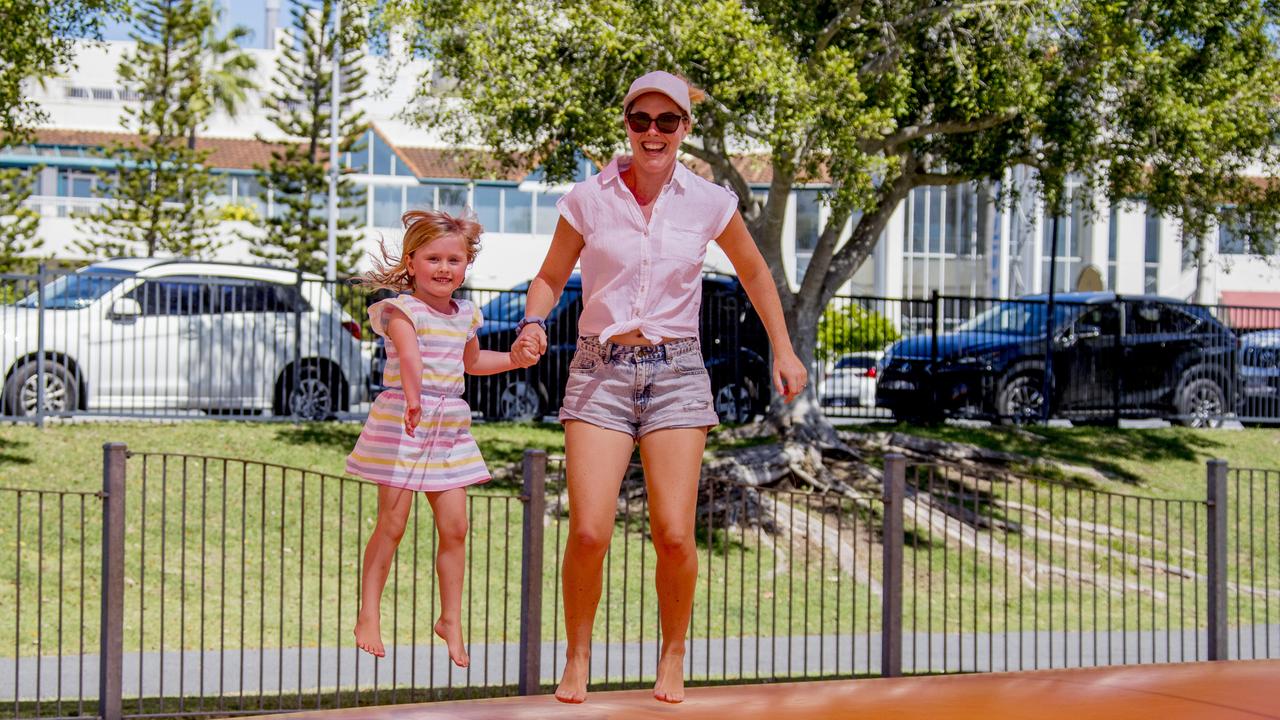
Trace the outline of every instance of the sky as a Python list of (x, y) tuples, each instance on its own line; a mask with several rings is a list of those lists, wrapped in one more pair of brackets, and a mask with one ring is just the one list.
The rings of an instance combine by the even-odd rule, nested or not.
[[(224, 8), (222, 33), (234, 25), (243, 25), (249, 28), (253, 35), (242, 45), (257, 48), (264, 47), (265, 0), (218, 0), (217, 4)], [(109, 40), (129, 40), (130, 27), (126, 21), (109, 24), (104, 30), (103, 38)], [(280, 0), (280, 22), (282, 26), (289, 24), (291, 0)]]

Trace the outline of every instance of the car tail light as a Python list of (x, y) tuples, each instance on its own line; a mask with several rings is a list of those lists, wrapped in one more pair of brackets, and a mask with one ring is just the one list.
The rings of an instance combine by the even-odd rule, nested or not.
[(865, 376), (869, 378), (875, 378), (877, 375), (876, 367), (872, 366), (867, 369)]
[(359, 341), (362, 339), (362, 331), (359, 323), (352, 321), (347, 321), (342, 323), (342, 327), (355, 339)]

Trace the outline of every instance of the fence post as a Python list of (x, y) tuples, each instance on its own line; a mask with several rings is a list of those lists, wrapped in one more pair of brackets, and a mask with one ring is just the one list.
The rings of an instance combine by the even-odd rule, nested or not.
[(1228, 660), (1227, 597), (1227, 487), (1228, 463), (1220, 458), (1207, 461), (1207, 529), (1208, 577), (1207, 600), (1208, 626), (1207, 630), (1208, 660)]
[(902, 671), (903, 529), (903, 503), (905, 492), (905, 457), (900, 454), (889, 454), (884, 458), (883, 491), (884, 518), (883, 523), (883, 567), (881, 676), (886, 677), (899, 677)]
[[(38, 307), (37, 324), (37, 394), (36, 427), (44, 427), (45, 387), (46, 359), (45, 354), (45, 310), (46, 300), (44, 291), (45, 281), (45, 263), (39, 263), (37, 269), (37, 303)], [(13, 412), (18, 413), (18, 409), (13, 407)]]
[(541, 632), (545, 500), (546, 451), (532, 449), (525, 451), (523, 458), (523, 487), (521, 499), (524, 503), (521, 579), (521, 619), (518, 682), (518, 694), (523, 695), (538, 694), (540, 690)]
[(103, 496), (102, 559), (99, 682), (99, 716), (105, 720), (118, 720), (122, 715), (122, 689), (124, 557), (125, 481), (127, 449), (125, 443), (105, 443), (103, 447)]

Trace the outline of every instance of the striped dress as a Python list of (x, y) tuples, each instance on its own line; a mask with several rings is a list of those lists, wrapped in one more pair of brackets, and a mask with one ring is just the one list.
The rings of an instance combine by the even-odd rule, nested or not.
[(471, 410), (462, 397), (464, 385), (464, 347), (483, 323), (479, 309), (465, 300), (454, 300), (454, 313), (444, 314), (411, 295), (406, 294), (376, 303), (369, 308), (371, 327), (385, 338), (390, 313), (402, 312), (415, 324), (422, 361), (421, 403), (422, 416), (413, 438), (405, 434), (403, 424), (405, 400), (401, 379), (399, 354), (389, 338), (385, 344), (387, 357), (383, 378), (384, 389), (374, 402), (355, 447), (347, 459), (346, 472), (380, 484), (416, 491), (440, 491), (485, 482), (490, 477), (476, 442), (470, 432)]

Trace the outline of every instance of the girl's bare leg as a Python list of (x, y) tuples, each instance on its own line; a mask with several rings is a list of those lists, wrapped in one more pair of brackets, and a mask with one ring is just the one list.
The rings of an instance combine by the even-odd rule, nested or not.
[(463, 638), (461, 620), (461, 607), (465, 570), (465, 544), (468, 532), (466, 496), (465, 487), (443, 491), (425, 493), (433, 510), (438, 540), (436, 563), (441, 604), (441, 613), (434, 626), (434, 632), (446, 642), (451, 660), (459, 667), (469, 667), (469, 658)]
[(380, 601), (394, 555), (403, 535), (414, 492), (380, 485), (378, 496), (378, 514), (375, 527), (366, 545), (361, 580), (361, 601), (354, 633), (357, 647), (377, 657), (385, 656), (385, 649), (380, 634)]

